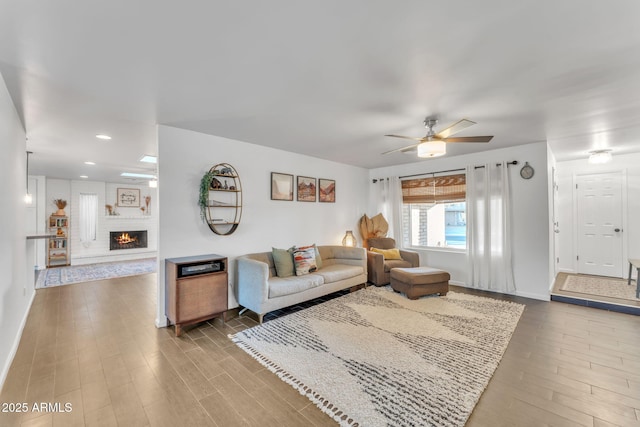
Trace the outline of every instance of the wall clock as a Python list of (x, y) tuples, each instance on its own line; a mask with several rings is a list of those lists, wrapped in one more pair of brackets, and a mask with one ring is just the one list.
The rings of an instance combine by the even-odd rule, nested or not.
[(530, 166), (528, 162), (525, 162), (525, 165), (521, 168), (520, 173), (521, 177), (524, 179), (529, 179), (533, 177), (534, 173), (534, 169)]

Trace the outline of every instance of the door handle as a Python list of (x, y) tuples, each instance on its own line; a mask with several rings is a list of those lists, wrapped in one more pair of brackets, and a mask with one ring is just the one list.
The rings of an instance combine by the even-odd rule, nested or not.
[(619, 228), (615, 228), (614, 231), (616, 232), (620, 232), (623, 230)]

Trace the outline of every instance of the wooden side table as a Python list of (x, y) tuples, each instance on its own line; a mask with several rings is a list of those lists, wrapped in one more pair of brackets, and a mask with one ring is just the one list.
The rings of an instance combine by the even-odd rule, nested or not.
[(629, 266), (628, 285), (631, 285), (632, 270), (635, 267), (637, 271), (636, 286), (636, 298), (640, 298), (640, 259), (629, 259)]

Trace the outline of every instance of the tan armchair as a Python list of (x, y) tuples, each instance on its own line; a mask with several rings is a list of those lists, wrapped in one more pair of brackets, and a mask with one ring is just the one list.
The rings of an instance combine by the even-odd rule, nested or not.
[(390, 272), (392, 268), (401, 267), (399, 268), (419, 267), (419, 253), (412, 251), (400, 250), (400, 255), (402, 259), (398, 260), (385, 260), (383, 255), (369, 250), (370, 248), (387, 249), (392, 249), (396, 248), (395, 239), (383, 237), (381, 238), (372, 238), (368, 239), (367, 256), (368, 281), (377, 286), (382, 286), (390, 283)]

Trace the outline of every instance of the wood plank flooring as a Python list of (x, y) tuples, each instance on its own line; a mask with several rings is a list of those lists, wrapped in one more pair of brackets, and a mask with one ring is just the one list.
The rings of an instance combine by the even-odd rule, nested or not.
[[(19, 348), (0, 396), (0, 403), (28, 403), (27, 413), (0, 413), (0, 426), (327, 426), (336, 424), (306, 399), (234, 345), (226, 336), (254, 325), (255, 321), (245, 316), (234, 318), (223, 325), (219, 319), (191, 329), (178, 339), (171, 328), (155, 329), (156, 275), (152, 274), (38, 290)], [(526, 309), (498, 368), (468, 422), (472, 426), (640, 426), (640, 317), (554, 302), (543, 302), (452, 287), (454, 291), (471, 293), (511, 300), (526, 304)], [(60, 403), (62, 407), (33, 412), (33, 404)], [(64, 412), (64, 403), (71, 403), (72, 411)]]

